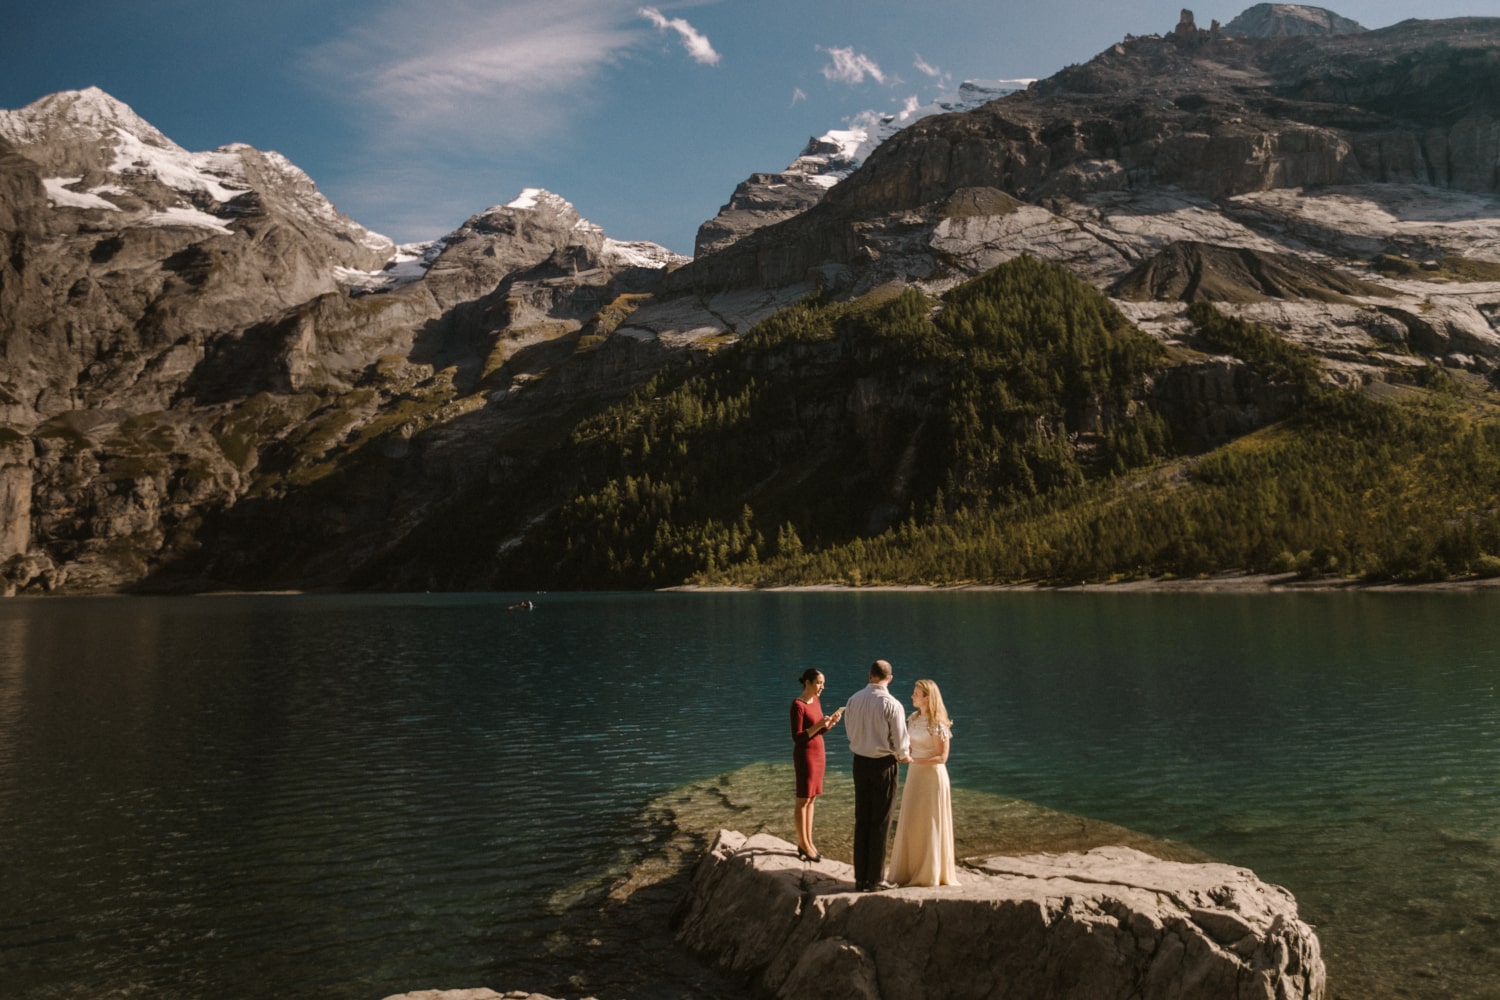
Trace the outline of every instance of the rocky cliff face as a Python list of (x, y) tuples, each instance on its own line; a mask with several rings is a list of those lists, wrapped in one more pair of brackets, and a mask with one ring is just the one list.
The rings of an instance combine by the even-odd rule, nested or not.
[(1301, 5), (1262, 3), (1247, 9), (1224, 26), (1224, 32), (1229, 35), (1260, 38), (1337, 35), (1358, 33), (1366, 30), (1357, 22), (1322, 8)]
[(850, 127), (812, 138), (786, 170), (776, 173), (756, 173), (740, 184), (718, 214), (700, 227), (695, 246), (696, 258), (723, 250), (751, 232), (793, 217), (818, 203), (833, 186), (851, 175), (879, 145), (914, 122), (931, 115), (966, 111), (1025, 88), (1032, 80), (974, 80), (963, 83), (958, 90), (931, 103), (884, 115), (865, 114), (848, 123)]
[[(1368, 265), (1379, 254), (1432, 259), (1475, 255), (1473, 240), (1442, 220), (1465, 217), (1487, 240), (1480, 254), (1492, 259), (1500, 179), (1492, 165), (1500, 144), (1497, 67), (1489, 55), (1500, 38), (1500, 21), (1409, 22), (1376, 32), (1269, 38), (1196, 28), (1189, 13), (1170, 33), (1126, 39), (1089, 62), (971, 111), (924, 118), (876, 149), (862, 168), (802, 215), (749, 235), (671, 276), (674, 288), (808, 283), (858, 290), (889, 281), (919, 281), (938, 288), (1024, 251), (1058, 261), (1107, 284), (1178, 239), (1299, 256), (1313, 250), (1323, 259), (1377, 282)], [(1380, 231), (1339, 208), (1362, 202), (1368, 215), (1395, 223)], [(1417, 199), (1438, 210), (1427, 217), (1407, 210)], [(1270, 13), (1285, 21), (1287, 7)]]
[[(695, 256), (703, 256), (728, 247), (750, 232), (796, 216), (819, 202), (831, 185), (824, 180), (827, 175), (790, 170), (776, 174), (757, 173), (742, 182), (716, 216), (701, 226), (695, 242)], [(818, 144), (815, 139), (809, 148), (817, 148)]]
[(12, 145), (3, 170), (14, 211), (5, 298), (7, 421), (20, 424), (76, 410), (169, 405), (182, 372), (217, 334), (251, 325), (292, 305), (336, 290), (333, 267), (377, 268), (393, 254), (393, 245), (338, 214), (303, 173), (279, 156), (237, 145), (198, 155), (179, 148), (121, 104), (98, 90), (53, 95), (19, 111), (0, 113), (0, 141)]
[[(637, 306), (658, 274), (682, 261), (656, 246), (612, 241), (558, 197), (537, 190), (474, 217), (418, 260), (337, 213), (303, 173), (276, 154), (236, 145), (201, 154), (183, 150), (118, 101), (91, 90), (53, 95), (21, 110), (0, 113), (0, 346), (6, 362), (0, 380), (0, 553), (9, 587), (94, 590), (134, 583), (200, 549), (216, 518), (242, 502), (266, 503), (323, 477), (374, 438), (389, 456), (419, 431), (486, 407), (488, 396), (568, 360), (587, 323), (601, 344), (614, 329), (596, 317), (612, 303), (620, 320)], [(655, 371), (661, 359), (643, 359), (632, 342), (599, 386), (585, 373), (574, 388), (605, 398)], [(381, 509), (399, 493), (417, 520), (431, 493), (364, 482), (355, 474), (340, 480), (362, 495), (358, 510)], [(413, 463), (412, 484), (426, 481)]]
[[(1324, 354), (1335, 379), (1350, 384), (1403, 376), (1411, 347), (1450, 366), (1490, 374), (1496, 364), (1487, 343), (1500, 305), (1494, 262), (1500, 262), (1500, 179), (1493, 166), (1500, 144), (1500, 71), (1490, 56), (1500, 37), (1498, 20), (1412, 21), (1369, 33), (1320, 8), (1262, 4), (1225, 27), (1197, 28), (1190, 11), (1165, 34), (1129, 37), (1092, 60), (976, 109), (918, 120), (873, 151), (865, 165), (800, 216), (751, 233), (668, 277), (668, 288), (798, 287), (851, 295), (895, 281), (939, 291), (1024, 252), (1055, 261), (1120, 294), (1180, 301), (1212, 288), (1215, 300)], [(1181, 307), (1133, 310), (1144, 327), (1171, 342), (1182, 323)], [(1140, 267), (1149, 267), (1151, 290), (1124, 291)], [(1425, 314), (1460, 337), (1431, 336), (1417, 318)]]

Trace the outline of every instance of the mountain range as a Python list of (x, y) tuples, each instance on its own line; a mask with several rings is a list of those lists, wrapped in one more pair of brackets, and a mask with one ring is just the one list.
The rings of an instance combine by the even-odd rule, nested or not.
[[(684, 582), (870, 581), (848, 568), (860, 547), (1028, 503), (1107, 505), (1144, 483), (1183, 480), (1296, 425), (1333, 390), (1437, 422), (1489, 434), (1500, 335), (1500, 19), (1412, 20), (1373, 32), (1323, 9), (1261, 3), (1223, 26), (1198, 27), (1188, 11), (1169, 31), (1132, 37), (1045, 80), (972, 82), (948, 100), (814, 138), (782, 173), (752, 173), (700, 232), (694, 258), (608, 236), (555, 193), (531, 188), (427, 245), (399, 247), (340, 214), (285, 157), (240, 145), (189, 153), (120, 102), (95, 89), (55, 94), (0, 116), (0, 579), (6, 593), (254, 589), (658, 586)], [(1376, 576), (1413, 563), (1441, 576), (1471, 573), (1500, 549), (1486, 534), (1500, 498), (1477, 480), (1461, 504), (1472, 538), (1459, 555), (1269, 536), (1235, 557), (1137, 556), (1100, 574), (1267, 568), (1275, 559)], [(885, 582), (1061, 580), (1067, 560), (902, 572), (899, 558), (882, 572)], [(1053, 315), (1068, 315), (1066, 359), (1031, 367)], [(1013, 350), (998, 332), (1011, 314), (1031, 316)], [(832, 570), (812, 556), (842, 552)]]

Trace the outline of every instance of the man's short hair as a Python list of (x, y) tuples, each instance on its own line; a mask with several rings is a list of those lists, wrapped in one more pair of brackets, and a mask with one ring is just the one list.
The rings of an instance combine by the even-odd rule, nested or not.
[(881, 681), (892, 679), (893, 671), (890, 663), (884, 660), (875, 660), (870, 669), (869, 675), (872, 680)]

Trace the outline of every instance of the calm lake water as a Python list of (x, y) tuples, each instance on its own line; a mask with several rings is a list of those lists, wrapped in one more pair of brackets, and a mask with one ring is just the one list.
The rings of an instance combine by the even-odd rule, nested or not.
[[(892, 660), (903, 701), (916, 677), (937, 678), (958, 725), (950, 771), (956, 785), (1011, 796), (1184, 842), (1290, 889), (1322, 939), (1334, 997), (1500, 997), (1500, 594), (837, 593), (533, 595), (535, 611), (507, 611), (522, 595), (340, 596), (13, 600), (0, 607), (0, 993), (13, 998), (379, 998), (403, 990), (437, 987), (545, 988), (534, 976), (564, 898), (602, 877), (637, 837), (642, 804), (673, 786), (787, 754), (786, 713), (800, 670), (815, 665), (828, 675), (825, 708), (843, 703), (876, 656)], [(835, 736), (830, 769), (847, 773), (847, 753)]]

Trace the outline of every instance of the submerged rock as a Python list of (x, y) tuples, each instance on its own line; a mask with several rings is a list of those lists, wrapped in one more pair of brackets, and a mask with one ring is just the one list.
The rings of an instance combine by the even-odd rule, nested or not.
[(1325, 995), (1326, 975), (1316, 935), (1300, 920), (1291, 894), (1234, 865), (1166, 862), (1127, 847), (1104, 847), (1081, 853), (991, 858), (963, 873), (957, 886), (897, 889), (877, 894), (855, 893), (850, 866), (829, 859), (811, 867), (798, 862), (794, 846), (776, 837), (725, 830), (700, 861), (679, 916), (681, 941), (771, 996), (806, 998), (1035, 998), (1039, 1000), (1130, 998), (1229, 1000), (1317, 1000)]
[[(725, 966), (717, 952), (694, 952), (688, 946), (691, 901), (696, 897), (695, 870), (726, 826), (752, 831), (785, 852), (786, 877), (800, 899), (803, 871), (785, 838), (793, 835), (792, 795), (794, 779), (790, 762), (753, 764), (671, 789), (644, 805), (639, 826), (604, 870), (581, 871), (578, 882), (557, 892), (552, 903), (565, 918), (539, 953), (514, 958), (495, 970), (495, 979), (509, 987), (524, 984), (548, 997), (632, 998), (636, 1000), (749, 1000), (763, 993), (760, 983), (740, 969)], [(1004, 796), (958, 787), (953, 796), (958, 855), (969, 860), (963, 878), (982, 880), (975, 867), (1051, 852), (1049, 856), (1085, 855), (1107, 845), (1130, 845), (1127, 856), (1183, 863), (1183, 868), (1236, 868), (1189, 863), (1211, 860), (1188, 845)], [(852, 790), (847, 774), (832, 772), (817, 813), (817, 843), (826, 861), (806, 873), (827, 883), (805, 896), (854, 899), (837, 880), (851, 854)], [(782, 989), (783, 996), (881, 996), (879, 979), (862, 994), (860, 984), (871, 976), (860, 946), (826, 937), (806, 944), (804, 973), (829, 988), (805, 981)], [(531, 994), (428, 991), (401, 995), (401, 1000), (514, 1000)], [(746, 911), (751, 922), (777, 924), (776, 912)], [(871, 897), (857, 897), (870, 902), (856, 911), (872, 917), (884, 904)], [(914, 939), (927, 948), (939, 940), (928, 926)], [(970, 943), (959, 935), (952, 954), (960, 956)], [(931, 950), (931, 957), (942, 962), (948, 951)]]

